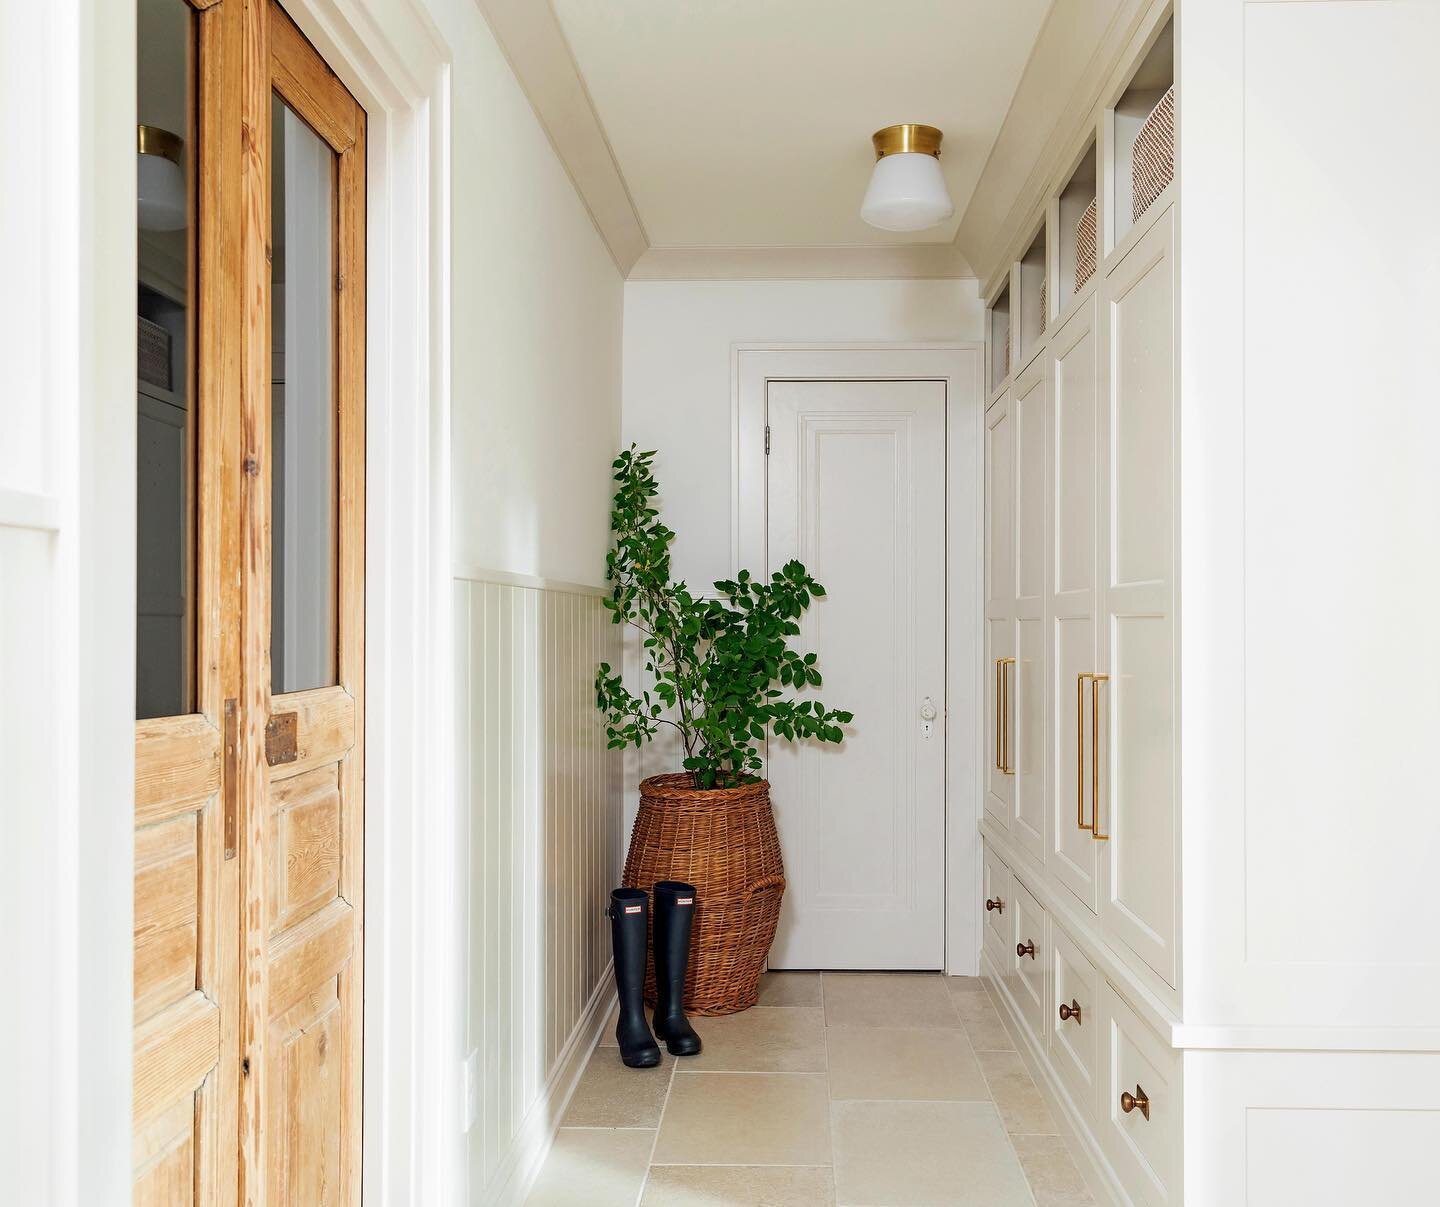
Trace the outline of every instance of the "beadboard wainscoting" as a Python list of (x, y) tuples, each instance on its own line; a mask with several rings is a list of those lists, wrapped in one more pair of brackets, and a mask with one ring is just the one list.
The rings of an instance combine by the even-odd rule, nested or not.
[(620, 660), (620, 629), (612, 624), (599, 590), (481, 574), (455, 579), (458, 790), (469, 830), (465, 880), (468, 903), (466, 1050), (475, 1054), (468, 1110), (470, 1202), (513, 1202), (523, 1197), (613, 1000), (606, 901), (621, 872), (621, 757), (606, 749), (603, 722), (594, 705), (593, 682), (596, 664)]

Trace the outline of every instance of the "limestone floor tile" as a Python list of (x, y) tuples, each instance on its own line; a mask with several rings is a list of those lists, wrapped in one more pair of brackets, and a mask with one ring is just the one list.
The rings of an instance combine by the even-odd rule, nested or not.
[(692, 1023), (703, 1042), (701, 1054), (683, 1059), (682, 1067), (688, 1070), (713, 1070), (767, 1072), (824, 1072), (826, 1067), (824, 1018), (819, 1007), (757, 1007), (733, 1015), (693, 1019)]
[(901, 1030), (862, 1028), (830, 1028), (827, 1033), (831, 1099), (989, 1100), (989, 1090), (974, 1053), (963, 1032), (957, 1029)]
[(585, 1127), (657, 1128), (676, 1060), (662, 1048), (662, 1064), (652, 1069), (628, 1069), (621, 1061), (618, 1047), (608, 1046), (594, 1049), (562, 1119), (562, 1127)]
[(692, 1072), (680, 1069), (675, 1073), (653, 1160), (658, 1164), (829, 1165), (831, 1160), (827, 1080), (824, 1074)]
[(625, 1129), (594, 1129), (561, 1127), (535, 1185), (526, 1201), (529, 1207), (613, 1207), (634, 1202), (640, 1193), (655, 1135), (653, 1130)]
[(1009, 1134), (1056, 1135), (1057, 1128), (1044, 1101), (1018, 1054), (1014, 1052), (980, 1051), (977, 1056), (995, 1102)]
[(956, 976), (949, 976), (945, 978), (947, 988), (952, 995), (961, 996), (978, 994), (982, 995), (986, 994), (984, 979), (980, 977)]
[(822, 1004), (821, 995), (821, 974), (812, 972), (767, 972), (761, 976), (758, 1005), (768, 1007), (793, 1006), (811, 1006), (818, 1007)]
[(842, 1207), (891, 1207), (957, 1205), (964, 1207), (1032, 1207), (1032, 1200), (1020, 1166), (992, 1104), (977, 1102), (893, 1102), (843, 1101), (832, 1104), (837, 1202)]
[(827, 1167), (671, 1166), (656, 1165), (651, 1168), (640, 1207), (760, 1207), (828, 1207), (835, 1202), (832, 1171)]
[(822, 982), (826, 1026), (905, 1028), (959, 1027), (960, 1023), (941, 976), (921, 974), (889, 974), (879, 973), (839, 974), (825, 973)]
[[(618, 1018), (618, 1003), (610, 1012), (602, 1028), (598, 1044), (602, 1047), (618, 1047), (615, 1035)], [(649, 1017), (647, 1011), (647, 1023)]]
[(1037, 1207), (1094, 1207), (1094, 1201), (1063, 1139), (1058, 1136), (1028, 1135), (1013, 1135), (1011, 1140), (1037, 1203)]
[(973, 1047), (977, 1051), (1014, 1051), (1014, 1044), (997, 1011), (986, 994), (952, 993), (950, 998)]

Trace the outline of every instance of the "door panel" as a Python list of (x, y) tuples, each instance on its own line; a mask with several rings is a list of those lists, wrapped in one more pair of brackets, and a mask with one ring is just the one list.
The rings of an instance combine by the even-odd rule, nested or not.
[(1093, 297), (1056, 335), (1053, 344), (1053, 378), (1050, 428), (1054, 540), (1050, 603), (1053, 631), (1053, 676), (1050, 682), (1050, 708), (1052, 729), (1051, 840), (1047, 860), (1056, 877), (1093, 913), (1098, 913), (1099, 843), (1092, 837), (1085, 800), (1090, 773), (1089, 752), (1082, 747), (1082, 710), (1088, 705), (1080, 677), (1099, 672), (1096, 609), (1097, 508), (1096, 497), (1099, 379), (1095, 303)]
[(1102, 693), (1110, 740), (1099, 745), (1105, 763), (1097, 808), (1101, 832), (1106, 833), (1103, 904), (1104, 925), (1173, 987), (1177, 977), (1178, 861), (1174, 580), (1175, 269), (1172, 212), (1162, 216), (1106, 279), (1104, 302), (1108, 312), (1110, 401), (1104, 445), (1109, 459), (1103, 475), (1111, 539), (1102, 552), (1104, 595), (1102, 640), (1110, 677)]
[(985, 755), (987, 762), (985, 814), (997, 824), (1009, 829), (1014, 799), (1014, 781), (1010, 758), (1010, 741), (1015, 650), (1015, 447), (1011, 395), (1007, 392), (986, 412), (986, 662), (985, 676), (987, 697)]
[(1048, 382), (1043, 363), (1036, 363), (1019, 378), (1014, 395), (1015, 475), (1015, 562), (1016, 663), (1013, 668), (1014, 698), (1011, 704), (1013, 720), (1011, 765), (1014, 769), (1011, 831), (1022, 847), (1043, 864), (1047, 845), (1045, 729), (1046, 639), (1044, 616), (1046, 567), (1046, 473), (1045, 440)]
[(814, 694), (856, 714), (841, 747), (774, 742), (769, 745), (769, 773), (787, 864), (787, 887), (772, 967), (940, 969), (944, 959), (944, 491), (945, 385), (926, 381), (854, 382), (770, 382), (767, 401), (770, 427), (768, 556), (771, 571), (798, 557), (827, 589), (802, 619), (802, 644), (817, 653), (825, 684)]

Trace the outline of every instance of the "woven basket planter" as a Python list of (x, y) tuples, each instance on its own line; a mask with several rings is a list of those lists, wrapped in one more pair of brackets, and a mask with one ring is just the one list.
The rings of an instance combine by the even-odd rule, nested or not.
[(1132, 162), (1132, 218), (1137, 221), (1174, 178), (1174, 89), (1173, 84), (1165, 93), (1141, 126), (1134, 143)]
[[(623, 885), (650, 891), (658, 880), (678, 880), (696, 887), (695, 919), (683, 1001), (687, 1012), (697, 1015), (727, 1015), (752, 1007), (758, 999), (759, 980), (776, 931), (785, 881), (778, 836), (770, 804), (768, 782), (756, 781), (731, 788), (695, 789), (688, 774), (654, 776), (642, 781), (640, 802), (624, 870)], [(645, 996), (652, 1003), (655, 996), (653, 958), (647, 965)]]
[(1097, 260), (1097, 201), (1093, 198), (1076, 223), (1075, 234), (1075, 255), (1074, 292), (1078, 293), (1094, 274)]

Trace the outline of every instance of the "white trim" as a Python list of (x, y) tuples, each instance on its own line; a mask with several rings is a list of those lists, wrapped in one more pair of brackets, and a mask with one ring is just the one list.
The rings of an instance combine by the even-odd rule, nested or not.
[(54, 532), (60, 529), (61, 504), (59, 499), (52, 495), (0, 487), (0, 527), (22, 528)]
[(651, 247), (631, 267), (627, 280), (967, 279), (975, 276), (968, 262), (953, 243), (912, 243), (801, 247), (742, 246), (730, 247)]
[(486, 583), (569, 594), (603, 597), (610, 596), (610, 590), (607, 586), (581, 584), (523, 573), (490, 568), (469, 566), (465, 567), (457, 566), (452, 573), (456, 580), (478, 583)]
[(286, 0), (286, 9), (367, 111), (367, 225), (366, 840), (363, 1196), (366, 1205), (463, 1202), (466, 1174), (459, 1082), (463, 1045), (464, 978), (461, 820), (453, 784), (452, 683), (453, 641), (450, 547), (450, 53), (421, 3), (374, 0)]
[[(771, 380), (920, 379), (945, 381), (947, 400), (946, 496), (947, 597), (946, 612), (946, 971), (952, 975), (976, 975), (982, 934), (978, 900), (980, 853), (981, 682), (983, 591), (983, 380), (985, 357), (984, 343), (732, 344), (733, 479), (731, 575), (741, 567), (766, 565), (766, 473), (764, 445), (767, 382)], [(974, 588), (964, 593), (947, 589), (952, 579), (963, 576), (967, 566)]]
[(494, 1203), (503, 1207), (523, 1204), (543, 1167), (570, 1101), (618, 999), (613, 974), (613, 962), (608, 962), (604, 974), (556, 1062), (546, 1086), (519, 1126), (504, 1161), (495, 1176), (495, 1182), (500, 1188)]

